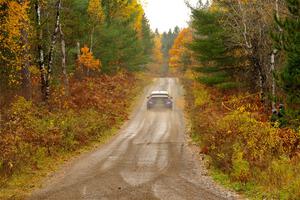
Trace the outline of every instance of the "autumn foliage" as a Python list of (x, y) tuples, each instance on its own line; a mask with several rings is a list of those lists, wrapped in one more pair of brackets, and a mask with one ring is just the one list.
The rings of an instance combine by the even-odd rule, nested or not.
[(153, 58), (156, 64), (157, 63), (162, 64), (163, 60), (162, 46), (161, 37), (158, 33), (156, 36), (155, 34), (154, 43), (153, 54)]
[(81, 48), (81, 54), (78, 59), (78, 64), (79, 68), (84, 67), (85, 69), (94, 70), (99, 70), (101, 66), (101, 63), (99, 59), (95, 59), (92, 52), (91, 53), (89, 49), (86, 45), (85, 47)]
[(192, 52), (188, 49), (188, 45), (191, 43), (193, 38), (191, 29), (190, 28), (186, 28), (182, 30), (181, 30), (179, 34), (175, 40), (173, 45), (169, 52), (170, 59), (169, 60), (169, 66), (172, 67), (182, 67), (187, 65), (191, 65), (192, 60)]
[[(118, 127), (128, 116), (128, 110), (133, 97), (138, 92), (137, 80), (134, 76), (127, 73), (120, 73), (114, 76), (110, 76), (104, 75), (97, 78), (87, 78), (81, 81), (71, 79), (70, 97), (67, 101), (63, 98), (56, 99), (56, 106), (62, 105), (66, 108), (52, 107), (52, 112), (44, 107), (35, 104), (20, 97), (16, 97), (11, 106), (2, 116), (0, 123), (0, 185), (5, 184), (6, 179), (28, 166), (34, 169), (38, 169), (43, 161), (45, 157), (55, 157), (62, 151), (73, 151), (91, 142), (102, 138), (114, 127)], [(57, 94), (58, 90), (53, 93)]]
[(15, 1), (5, 0), (1, 0), (0, 3), (1, 10), (0, 11), (0, 30), (1, 28), (0, 37), (0, 46), (1, 50), (0, 53), (1, 67), (0, 72), (5, 71), (9, 73), (9, 75), (1, 80), (0, 83), (10, 85), (8, 86), (13, 87), (20, 84), (21, 77), (20, 76), (20, 70), (21, 72), (23, 62), (29, 59), (24, 52), (28, 50), (28, 45), (24, 45), (20, 39), (22, 35), (22, 31), (25, 32), (29, 32), (30, 29), (28, 12), (29, 6), (29, 2), (30, 1), (26, 0), (22, 3)]
[(279, 128), (279, 123), (273, 123), (269, 122), (268, 117), (264, 112), (264, 106), (261, 102), (258, 95), (246, 93), (234, 94), (225, 94), (215, 89), (207, 87), (190, 77), (185, 76), (184, 82), (188, 94), (186, 98), (187, 102), (187, 109), (192, 117), (192, 128), (191, 137), (200, 145), (200, 151), (208, 156), (212, 166), (228, 176), (231, 181), (235, 183), (241, 184), (240, 188), (250, 190), (247, 186), (253, 184), (257, 186), (252, 189), (253, 195), (256, 199), (264, 196), (272, 199), (279, 196), (283, 199), (296, 199), (300, 195), (299, 190), (300, 178), (299, 173), (300, 149), (299, 151), (300, 135), (296, 131), (288, 128)]

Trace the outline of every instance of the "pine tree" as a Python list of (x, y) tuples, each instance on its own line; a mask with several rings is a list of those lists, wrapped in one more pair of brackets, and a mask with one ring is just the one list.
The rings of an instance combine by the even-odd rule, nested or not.
[(287, 60), (285, 66), (281, 72), (279, 76), (280, 80), (280, 84), (284, 91), (287, 93), (290, 103), (294, 103), (299, 104), (300, 102), (300, 0), (286, 0), (286, 4), (289, 12), (289, 14), (284, 20), (280, 20), (277, 18), (275, 18), (277, 24), (281, 29), (280, 34), (276, 35), (274, 38), (277, 43), (277, 48), (286, 52)]
[(169, 51), (172, 47), (174, 43), (174, 42), (178, 35), (180, 31), (179, 27), (177, 25), (174, 29), (174, 31), (173, 32), (170, 28), (168, 32), (164, 32), (162, 36), (162, 51), (164, 55), (165, 58), (168, 58), (169, 56)]
[(142, 40), (143, 52), (148, 61), (148, 59), (149, 59), (153, 49), (154, 45), (154, 40), (153, 42), (154, 36), (151, 31), (149, 22), (145, 15), (144, 14), (142, 21), (142, 26), (141, 30), (142, 34)]
[(229, 55), (230, 50), (226, 47), (226, 40), (227, 34), (221, 26), (219, 21), (222, 13), (215, 11), (211, 11), (206, 8), (202, 8), (198, 9), (192, 9), (192, 26), (195, 32), (195, 36), (190, 48), (196, 55), (198, 59), (203, 66), (197, 69), (199, 71), (207, 75), (199, 77), (199, 81), (206, 84), (211, 86), (216, 85), (221, 88), (225, 89), (235, 87), (236, 85), (235, 83), (231, 82), (230, 71), (234, 65), (234, 61), (233, 57)]

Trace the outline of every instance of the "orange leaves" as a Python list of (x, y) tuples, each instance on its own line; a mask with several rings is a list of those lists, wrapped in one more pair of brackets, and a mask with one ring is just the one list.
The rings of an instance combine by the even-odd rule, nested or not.
[(124, 73), (119, 73), (114, 76), (103, 75), (98, 78), (87, 78), (80, 82), (75, 82), (71, 86), (71, 108), (76, 110), (89, 109), (94, 109), (105, 115), (108, 121), (111, 121), (109, 125), (113, 126), (116, 124), (112, 124), (118, 119), (122, 118), (124, 119), (128, 117), (127, 115), (126, 108), (128, 108), (130, 102), (129, 97), (133, 94), (136, 83), (136, 78), (130, 74)]
[[(12, 102), (12, 106), (5, 111), (3, 119), (0, 123), (0, 173), (8, 177), (21, 168), (37, 166), (44, 156), (57, 156), (52, 152), (71, 151), (77, 149), (90, 142), (101, 139), (106, 136), (107, 131), (113, 127), (117, 127), (124, 120), (128, 118), (128, 109), (132, 101), (133, 96), (138, 93), (138, 88), (142, 87), (138, 84), (137, 79), (134, 75), (127, 73), (119, 73), (114, 76), (102, 75), (96, 78), (87, 78), (81, 81), (73, 79), (71, 81), (70, 90), (71, 96), (67, 99), (68, 107), (61, 108), (53, 107), (50, 112), (46, 107), (36, 105), (30, 101), (27, 101), (22, 97)], [(56, 100), (64, 104), (65, 99), (62, 94), (60, 98)], [(83, 51), (88, 52), (87, 47)], [(52, 105), (57, 107), (57, 104)]]
[(170, 49), (169, 53), (170, 57), (169, 64), (170, 67), (178, 67), (182, 65), (183, 65), (183, 58), (184, 56), (189, 54), (189, 55), (191, 54), (190, 50), (185, 46), (188, 44), (192, 41), (192, 31), (188, 28), (184, 28), (179, 34), (175, 40), (174, 43), (173, 47)]
[(87, 69), (94, 70), (99, 70), (101, 66), (101, 63), (99, 59), (95, 59), (93, 56), (92, 51), (91, 53), (89, 49), (86, 45), (85, 47), (81, 48), (81, 54), (78, 60), (78, 65), (81, 66), (82, 66)]

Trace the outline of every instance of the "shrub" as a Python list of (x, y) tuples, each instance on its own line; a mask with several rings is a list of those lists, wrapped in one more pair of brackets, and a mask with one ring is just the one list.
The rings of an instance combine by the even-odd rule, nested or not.
[(231, 177), (235, 180), (242, 182), (246, 182), (249, 180), (250, 176), (250, 167), (248, 161), (245, 160), (243, 151), (240, 146), (235, 146), (232, 158), (232, 168)]
[(214, 126), (215, 130), (211, 132), (211, 135), (206, 136), (206, 142), (212, 147), (210, 153), (213, 157), (217, 157), (220, 152), (224, 153), (225, 155), (222, 159), (218, 159), (217, 165), (228, 167), (225, 170), (231, 171), (232, 167), (232, 162), (235, 149), (233, 147), (238, 146), (244, 147), (240, 149), (248, 163), (249, 163), (251, 167), (257, 166), (262, 167), (266, 165), (270, 161), (270, 157), (275, 156), (281, 150), (280, 145), (280, 138), (278, 134), (278, 130), (274, 128), (269, 124), (260, 122), (253, 118), (250, 113), (242, 111), (234, 111), (229, 114), (223, 118), (219, 119)]
[[(193, 138), (199, 145), (202, 153), (208, 154), (212, 165), (224, 174), (228, 182), (231, 182), (234, 188), (238, 190), (243, 190), (250, 194), (256, 198), (277, 199), (299, 199), (300, 193), (300, 150), (300, 132), (289, 128), (281, 128), (277, 125), (272, 124), (268, 121), (268, 117), (264, 112), (264, 108), (258, 95), (246, 93), (233, 95), (224, 95), (224, 93), (219, 93), (209, 87), (203, 87), (197, 80), (192, 84), (186, 84), (188, 94), (186, 99), (191, 117)], [(208, 96), (210, 103), (205, 102)], [(197, 98), (201, 100), (196, 101)]]
[(202, 106), (207, 103), (208, 103), (210, 99), (210, 95), (209, 94), (205, 89), (201, 88), (202, 89), (198, 88), (200, 89), (192, 91), (194, 92), (195, 101), (194, 99), (194, 102), (195, 106)]
[(23, 97), (18, 97), (6, 111), (3, 119), (0, 123), (0, 177), (8, 178), (15, 173), (27, 166), (37, 168), (45, 156), (56, 156), (62, 151), (73, 151), (89, 143), (94, 140), (98, 140), (105, 136), (104, 133), (116, 126), (123, 120), (127, 118), (130, 101), (135, 92), (135, 83), (136, 79), (128, 74), (121, 73), (114, 76), (103, 76), (99, 78), (89, 78), (80, 82), (72, 84), (71, 89), (71, 97), (66, 101), (65, 96), (57, 96), (49, 101), (52, 103), (57, 102), (58, 107), (53, 106), (50, 112), (47, 107), (37, 105), (30, 101), (25, 100)]

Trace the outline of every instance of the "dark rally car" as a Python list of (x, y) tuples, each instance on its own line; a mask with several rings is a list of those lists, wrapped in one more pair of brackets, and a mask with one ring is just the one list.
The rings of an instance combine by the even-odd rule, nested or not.
[(147, 108), (148, 110), (152, 108), (159, 107), (167, 108), (172, 109), (173, 107), (173, 103), (172, 99), (174, 99), (168, 95), (170, 94), (166, 91), (153, 91), (150, 96), (146, 97), (148, 98), (147, 104)]

